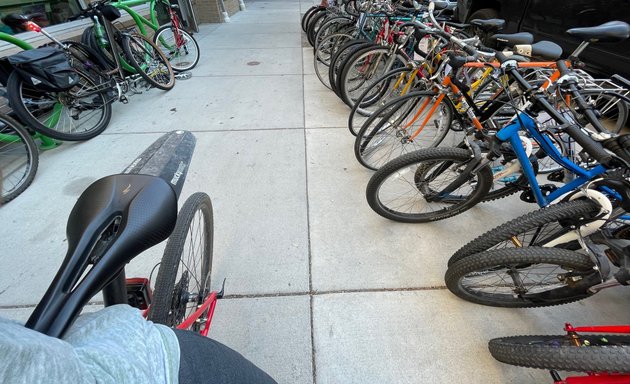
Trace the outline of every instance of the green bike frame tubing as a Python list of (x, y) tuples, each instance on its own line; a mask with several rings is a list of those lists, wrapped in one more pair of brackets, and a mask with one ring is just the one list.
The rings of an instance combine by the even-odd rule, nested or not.
[[(39, 147), (42, 150), (48, 150), (56, 147), (61, 143), (57, 141), (47, 137), (38, 133), (36, 133), (32, 136), (34, 140), (39, 139), (42, 141)], [(16, 135), (6, 134), (0, 133), (0, 142), (9, 144), (15, 142), (21, 141), (20, 137)]]
[[(115, 2), (110, 3), (117, 8), (125, 11), (131, 16), (138, 28), (141, 34), (148, 37), (148, 34), (145, 25), (157, 32), (160, 26), (157, 20), (155, 9), (156, 0), (119, 0)], [(150, 3), (150, 14), (151, 22), (132, 9), (130, 7), (147, 4), (145, 3)], [(122, 63), (124, 69), (134, 73), (137, 71), (133, 68), (124, 61)]]
[[(135, 74), (136, 70), (125, 60), (123, 51), (121, 46), (121, 51), (119, 57), (118, 64), (121, 68), (130, 73)], [(97, 38), (97, 42), (102, 48), (106, 49), (109, 48), (101, 43), (102, 39), (109, 40), (109, 39), (106, 33), (104, 35), (103, 30), (100, 30), (95, 27), (93, 31)], [(99, 21), (99, 22), (105, 29), (105, 25)], [(112, 45), (111, 43), (110, 41), (110, 45)]]
[(24, 50), (30, 50), (34, 49), (34, 47), (27, 43), (11, 35), (4, 32), (0, 32), (0, 40), (2, 40), (10, 43)]
[[(120, 0), (112, 4), (117, 8), (126, 11), (132, 18), (139, 29), (141, 34), (148, 37), (145, 25), (157, 32), (160, 26), (157, 17), (155, 9), (156, 2), (161, 0)], [(145, 18), (129, 7), (131, 7), (145, 4), (150, 2), (150, 21)], [(170, 49), (171, 48), (164, 40), (160, 40), (161, 44)]]
[(59, 121), (60, 117), (63, 107), (60, 103), (56, 103), (53, 107), (53, 111), (51, 115), (46, 121), (46, 125), (49, 126), (55, 126)]
[[(31, 50), (35, 48), (24, 41), (4, 32), (0, 32), (0, 40), (5, 41), (18, 47), (24, 50)], [(41, 134), (37, 132), (33, 137), (41, 141), (40, 149), (45, 150), (51, 149), (57, 147), (60, 143), (57, 141)], [(16, 138), (12, 138), (13, 135), (5, 135), (0, 135), (0, 141), (5, 142), (10, 142), (16, 140)]]
[[(129, 14), (133, 19), (135, 23), (138, 27), (140, 31), (143, 35), (147, 36), (147, 32), (144, 26), (146, 25), (155, 31), (159, 28), (159, 24), (158, 24), (154, 9), (155, 1), (139, 0), (127, 0), (123, 1), (113, 2), (111, 4), (117, 8), (123, 10)], [(150, 15), (151, 21), (150, 21), (143, 17), (135, 11), (129, 7), (146, 4), (150, 2)]]

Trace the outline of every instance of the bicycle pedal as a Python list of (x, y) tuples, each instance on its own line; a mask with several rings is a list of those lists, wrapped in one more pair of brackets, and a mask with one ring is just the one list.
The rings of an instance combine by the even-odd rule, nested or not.
[(551, 173), (548, 174), (547, 179), (548, 181), (557, 182), (563, 182), (565, 175), (564, 170), (562, 169), (551, 172)]
[(124, 104), (127, 104), (129, 102), (128, 98), (124, 95), (123, 94), (120, 98), (120, 102)]
[(149, 280), (146, 278), (127, 278), (126, 281), (127, 297), (127, 301), (129, 305), (142, 310), (147, 309), (151, 303), (152, 297), (152, 293)]
[[(530, 203), (536, 203), (536, 199), (531, 189), (529, 189), (520, 194), (520, 198), (522, 201)], [(546, 197), (551, 193), (559, 188), (555, 185), (551, 184), (544, 184), (546, 185), (541, 185), (539, 188), (543, 196)]]

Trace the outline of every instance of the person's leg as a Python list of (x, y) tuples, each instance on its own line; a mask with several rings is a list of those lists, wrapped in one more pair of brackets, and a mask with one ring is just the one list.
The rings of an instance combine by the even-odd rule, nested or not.
[(277, 383), (271, 377), (237, 352), (218, 342), (193, 332), (181, 330), (174, 330), (180, 346), (179, 384), (200, 384), (207, 383), (218, 384), (222, 383), (229, 384)]

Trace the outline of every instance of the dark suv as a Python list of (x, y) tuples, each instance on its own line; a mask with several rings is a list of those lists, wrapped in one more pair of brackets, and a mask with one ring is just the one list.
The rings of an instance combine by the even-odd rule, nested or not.
[[(498, 17), (506, 20), (506, 26), (502, 33), (511, 33), (523, 31), (531, 32), (537, 40), (550, 40), (562, 46), (565, 56), (569, 55), (581, 41), (568, 35), (564, 32), (569, 28), (595, 26), (613, 20), (619, 20), (630, 23), (630, 0), (458, 0), (456, 14), (460, 21), (468, 21), (477, 18), (485, 19)], [(592, 44), (579, 56), (587, 65), (587, 69), (600, 74), (609, 75), (617, 73), (630, 79), (630, 39), (619, 43), (598, 43)]]

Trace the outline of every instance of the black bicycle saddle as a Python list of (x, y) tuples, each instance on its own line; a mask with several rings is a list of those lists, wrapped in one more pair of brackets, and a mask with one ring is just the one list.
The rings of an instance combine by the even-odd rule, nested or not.
[(519, 32), (521, 33), (507, 34), (495, 34), (489, 38), (494, 41), (498, 44), (505, 46), (512, 47), (515, 45), (526, 44), (531, 44), (534, 40), (533, 35), (528, 32)]
[(559, 45), (549, 41), (541, 41), (531, 45), (531, 56), (535, 57), (539, 57), (548, 60), (555, 60), (559, 59), (562, 55), (563, 51)]
[(16, 32), (21, 32), (26, 31), (25, 23), (31, 20), (28, 16), (19, 14), (11, 13), (2, 18), (1, 21), (6, 25)]
[(578, 28), (573, 28), (566, 31), (569, 35), (582, 39), (583, 41), (596, 42), (620, 42), (630, 37), (630, 24), (620, 21), (611, 21), (594, 27)]
[(473, 25), (486, 32), (495, 32), (500, 30), (505, 27), (505, 20), (501, 19), (475, 19), (470, 21), (470, 24)]

